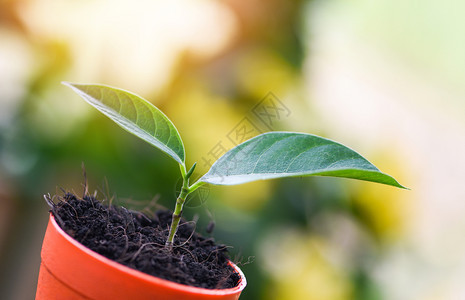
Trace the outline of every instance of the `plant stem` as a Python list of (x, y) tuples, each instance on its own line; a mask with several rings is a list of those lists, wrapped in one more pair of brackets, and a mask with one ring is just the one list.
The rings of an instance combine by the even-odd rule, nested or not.
[(176, 201), (175, 209), (172, 216), (172, 221), (171, 223), (168, 237), (165, 243), (165, 247), (167, 247), (171, 252), (173, 245), (173, 241), (177, 231), (179, 223), (181, 219), (183, 210), (183, 206), (189, 194), (195, 191), (195, 190), (206, 183), (197, 180), (193, 185), (189, 186), (189, 178), (192, 174), (193, 169), (195, 168), (195, 163), (192, 168), (187, 173), (184, 165), (180, 165), (181, 173), (183, 179), (183, 183), (181, 191)]
[(172, 248), (174, 237), (177, 231), (178, 226), (181, 218), (183, 210), (183, 206), (188, 194), (188, 189), (187, 189), (183, 187), (181, 192), (179, 196), (176, 201), (176, 204), (175, 209), (172, 216), (172, 220), (171, 224), (167, 241), (166, 240), (165, 246), (167, 247), (171, 250)]
[(191, 193), (195, 191), (196, 189), (205, 184), (205, 182), (202, 182), (198, 181), (196, 182), (192, 185), (189, 188), (189, 193)]
[(182, 178), (183, 178), (183, 183), (181, 191), (176, 201), (175, 209), (172, 216), (172, 220), (170, 228), (168, 237), (165, 243), (165, 247), (167, 247), (171, 252), (175, 234), (176, 234), (179, 223), (182, 216), (183, 206), (187, 197), (190, 193), (189, 184), (189, 179), (186, 173), (185, 165), (180, 165)]

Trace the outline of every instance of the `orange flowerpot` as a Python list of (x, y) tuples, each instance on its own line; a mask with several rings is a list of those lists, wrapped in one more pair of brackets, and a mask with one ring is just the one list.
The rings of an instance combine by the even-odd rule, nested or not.
[(235, 288), (210, 290), (176, 283), (149, 275), (122, 265), (103, 256), (85, 247), (73, 239), (60, 228), (51, 214), (43, 243), (41, 257), (42, 258), (36, 296), (36, 300), (69, 299), (91, 299), (95, 300), (102, 299), (162, 299), (166, 300), (175, 299), (193, 300), (206, 299), (237, 300), (246, 285), (246, 280), (241, 270), (230, 261), (230, 264), (240, 276), (240, 282)]

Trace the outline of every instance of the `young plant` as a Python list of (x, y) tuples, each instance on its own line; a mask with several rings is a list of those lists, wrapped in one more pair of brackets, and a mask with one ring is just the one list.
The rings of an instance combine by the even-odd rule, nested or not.
[(259, 135), (246, 141), (230, 150), (221, 157), (211, 166), (210, 170), (194, 183), (190, 185), (189, 180), (195, 168), (196, 163), (187, 171), (185, 163), (185, 149), (181, 138), (176, 128), (163, 112), (149, 102), (134, 94), (123, 90), (103, 85), (88, 85), (63, 82), (89, 103), (126, 130), (163, 151), (178, 163), (183, 181), (181, 192), (177, 198), (170, 229), (166, 243), (166, 247), (171, 248), (183, 210), (183, 206), (188, 196), (201, 186), (205, 184), (224, 185), (234, 185), (259, 180), (276, 178), (314, 175), (350, 178), (380, 183), (403, 188), (393, 177), (381, 172), (372, 164), (356, 152), (341, 144), (327, 139), (306, 133), (288, 132), (270, 132)]

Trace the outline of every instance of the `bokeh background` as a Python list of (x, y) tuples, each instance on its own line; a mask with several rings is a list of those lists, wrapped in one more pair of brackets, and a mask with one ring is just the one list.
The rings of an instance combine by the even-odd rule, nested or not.
[(213, 236), (219, 241), (233, 246), (230, 253), (247, 275), (248, 285), (240, 299), (251, 299), (465, 299), (465, 172), (465, 2), (458, 0), (357, 0), (353, 1), (335, 0), (224, 0), (133, 1), (125, 0), (0, 0), (0, 299), (33, 299), (40, 261), (40, 248), (48, 216), (43, 194), (62, 193), (61, 189), (82, 193), (84, 179), (80, 165), (84, 162), (90, 189), (129, 207), (150, 210), (156, 205), (173, 206), (180, 172), (172, 159), (122, 130), (59, 83), (63, 80), (86, 83), (104, 83), (133, 91), (160, 107), (175, 123), (186, 144), (188, 165), (198, 161), (197, 176), (208, 169), (209, 161), (233, 146), (238, 128), (252, 134), (272, 130), (310, 132), (334, 139), (355, 149), (412, 190), (407, 191), (370, 183), (328, 178), (296, 178), (252, 183), (236, 187), (210, 187), (189, 201), (186, 218), (199, 217), (198, 228), (202, 233), (211, 220), (216, 224)]

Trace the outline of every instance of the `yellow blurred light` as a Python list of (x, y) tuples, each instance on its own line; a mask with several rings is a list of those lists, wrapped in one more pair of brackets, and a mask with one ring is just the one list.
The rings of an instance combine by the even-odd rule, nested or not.
[[(409, 211), (414, 205), (410, 194), (404, 190), (393, 188), (389, 186), (375, 184), (367, 182), (353, 182), (357, 188), (354, 197), (354, 204), (368, 222), (377, 235), (382, 239), (386, 241), (394, 240), (398, 239), (404, 235), (409, 217)], [(377, 159), (372, 156), (373, 160), (380, 169), (389, 169), (392, 174), (396, 174), (396, 178), (403, 184), (408, 181), (403, 173), (405, 173), (402, 167), (397, 160), (392, 154), (380, 153)]]
[(270, 91), (278, 95), (282, 95), (286, 93), (297, 85), (297, 78), (292, 69), (284, 60), (268, 50), (261, 48), (257, 48), (244, 54), (237, 66), (236, 74), (241, 88), (258, 101), (265, 95), (269, 93)]
[[(174, 1), (162, 1), (142, 0), (135, 3), (129, 0), (117, 1), (102, 0), (86, 1), (43, 0), (28, 2), (20, 13), (29, 30), (37, 39), (67, 41), (72, 51), (74, 64), (68, 80), (82, 82), (102, 82), (126, 88), (141, 94), (146, 94), (158, 89), (167, 83), (181, 54), (187, 51), (198, 57), (207, 57), (219, 53), (230, 43), (237, 29), (237, 22), (231, 11), (224, 5), (215, 1), (194, 1), (190, 0)], [(53, 11), (53, 17), (49, 16)]]
[(196, 161), (197, 165), (196, 170), (194, 174), (202, 174), (207, 172), (213, 162), (228, 149), (233, 146), (227, 137), (227, 135), (241, 119), (241, 115), (237, 113), (230, 101), (223, 97), (212, 93), (201, 80), (191, 78), (187, 78), (181, 82), (177, 82), (173, 92), (169, 96), (169, 100), (164, 104), (163, 109), (166, 113), (173, 121), (180, 133), (185, 145), (187, 156), (187, 164), (190, 165)]
[(223, 187), (216, 189), (215, 187), (214, 191), (219, 193), (221, 201), (229, 206), (237, 208), (242, 210), (253, 211), (259, 210), (266, 202), (270, 199), (272, 191), (272, 181), (258, 181), (236, 186), (231, 186)]
[(329, 251), (327, 243), (319, 238), (313, 236), (309, 236), (304, 232), (287, 228), (286, 230), (276, 230), (264, 240), (260, 248), (260, 254), (263, 259), (263, 265), (268, 272), (272, 276), (273, 284), (268, 289), (265, 299), (277, 299), (284, 300), (288, 299), (327, 300), (335, 300), (352, 299), (353, 288), (348, 277), (340, 266), (338, 266), (324, 255)]

